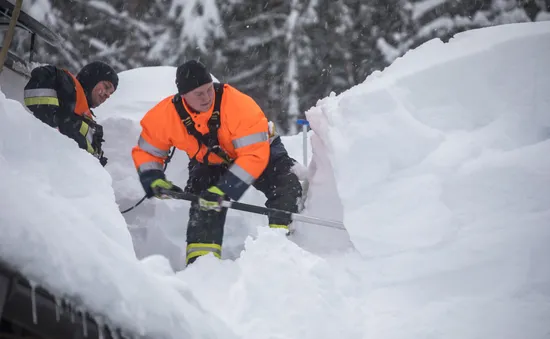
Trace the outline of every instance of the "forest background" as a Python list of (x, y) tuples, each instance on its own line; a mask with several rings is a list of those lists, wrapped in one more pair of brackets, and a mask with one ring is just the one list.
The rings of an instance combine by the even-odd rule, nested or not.
[[(303, 117), (305, 111), (331, 92), (339, 93), (361, 82), (374, 71), (383, 69), (404, 53), (435, 37), (446, 41), (458, 32), (482, 27), (519, 22), (550, 20), (550, 0), (255, 0), (25, 0), (22, 9), (65, 38), (63, 48), (56, 48), (36, 39), (34, 62), (51, 63), (76, 72), (85, 64), (96, 59), (110, 63), (118, 72), (138, 67), (162, 65), (176, 67), (190, 58), (198, 58), (205, 63), (219, 80), (229, 83), (253, 97), (283, 134), (295, 134), (298, 127), (295, 120)], [(30, 38), (24, 31), (19, 31), (13, 43), (15, 51), (23, 57), (28, 58)]]

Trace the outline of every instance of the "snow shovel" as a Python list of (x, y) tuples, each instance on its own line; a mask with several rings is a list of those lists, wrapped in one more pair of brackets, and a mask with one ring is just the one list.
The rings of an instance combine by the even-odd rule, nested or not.
[[(226, 208), (230, 208), (236, 210), (269, 216), (276, 217), (290, 217), (292, 221), (297, 221), (338, 229), (345, 230), (343, 223), (338, 221), (318, 218), (294, 213), (287, 211), (242, 203), (229, 201), (222, 201), (221, 206)], [(165, 195), (172, 198), (177, 199), (191, 201), (198, 201), (199, 197), (193, 193), (166, 191)]]

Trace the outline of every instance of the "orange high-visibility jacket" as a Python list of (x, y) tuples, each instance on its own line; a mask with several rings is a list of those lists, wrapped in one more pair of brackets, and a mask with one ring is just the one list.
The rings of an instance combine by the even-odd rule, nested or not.
[(78, 79), (73, 74), (66, 70), (63, 70), (73, 79), (75, 86), (76, 96), (76, 100), (74, 109), (74, 113), (78, 115), (83, 116), (90, 120), (94, 120), (91, 112), (89, 106), (84, 90)]
[[(262, 173), (266, 167), (270, 156), (270, 147), (268, 133), (268, 121), (264, 113), (253, 99), (229, 85), (225, 83), (220, 108), (220, 126), (218, 130), (218, 137), (219, 145), (233, 161), (227, 172), (216, 185), (233, 200), (238, 200), (246, 190)], [(162, 170), (171, 146), (186, 152), (190, 158), (196, 155), (197, 161), (205, 163), (203, 158), (207, 151), (206, 146), (202, 145), (199, 150), (199, 143), (187, 130), (180, 118), (172, 101), (173, 96), (168, 96), (145, 114), (141, 121), (142, 130), (138, 143), (132, 150), (132, 155), (135, 167), (140, 174), (150, 170)], [(196, 130), (205, 135), (208, 131), (208, 121), (212, 114), (214, 105), (206, 112), (196, 113), (187, 106), (183, 99), (185, 107), (195, 124)], [(211, 152), (208, 157), (208, 164), (219, 164), (223, 162), (221, 158)]]

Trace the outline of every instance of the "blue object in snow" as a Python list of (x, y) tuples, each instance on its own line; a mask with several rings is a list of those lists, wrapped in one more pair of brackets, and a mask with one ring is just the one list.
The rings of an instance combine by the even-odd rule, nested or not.
[(305, 119), (299, 119), (298, 118), (297, 123), (302, 126), (303, 144), (303, 163), (307, 168), (307, 132), (309, 125), (309, 121)]

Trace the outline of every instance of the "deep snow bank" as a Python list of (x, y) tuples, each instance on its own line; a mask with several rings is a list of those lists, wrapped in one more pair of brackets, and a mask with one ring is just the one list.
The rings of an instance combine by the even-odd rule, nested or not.
[(548, 264), (550, 232), (550, 101), (547, 92), (550, 87), (550, 22), (542, 22), (494, 27), (462, 33), (446, 44), (433, 40), (408, 53), (382, 72), (371, 75), (365, 82), (337, 96), (325, 98), (306, 114), (313, 128), (327, 145), (344, 211), (344, 222), (356, 247), (368, 260), (362, 267), (356, 266), (354, 271), (372, 288), (364, 297), (364, 337), (403, 338), (452, 337), (545, 338), (550, 334), (546, 319), (550, 318), (550, 268)]
[[(550, 54), (548, 22), (495, 27), (461, 34), (447, 45), (434, 40), (405, 55), (383, 72), (371, 75), (365, 82), (340, 95), (323, 99), (307, 113), (315, 132), (310, 134), (313, 153), (309, 170), (313, 185), (307, 208), (309, 214), (337, 219), (342, 216), (359, 253), (327, 254), (334, 242), (346, 249), (345, 241), (324, 228), (303, 225), (293, 241), (266, 227), (266, 218), (234, 212), (228, 219), (224, 257), (237, 260), (199, 259), (196, 264), (174, 276), (160, 257), (149, 257), (143, 262), (183, 293), (192, 292), (183, 299), (165, 285), (128, 302), (140, 313), (147, 302), (147, 312), (183, 312), (188, 318), (197, 313), (189, 312), (188, 302), (194, 298), (203, 310), (216, 317), (241, 338), (435, 338), (547, 338), (550, 307), (549, 230), (549, 141), (549, 102), (543, 91), (550, 87), (545, 56)], [(97, 113), (106, 129), (106, 150), (117, 201), (134, 202), (143, 195), (129, 154), (139, 135), (139, 120), (160, 98), (174, 91), (172, 70), (162, 76), (154, 67), (121, 73), (121, 88)], [(175, 261), (184, 242), (187, 213), (187, 203), (150, 200), (124, 216), (149, 247), (141, 254), (165, 252), (164, 241), (172, 245)], [(139, 292), (151, 288), (149, 276), (133, 276), (134, 262), (117, 262), (115, 277), (130, 277)], [(177, 153), (167, 172), (170, 178), (182, 186), (187, 176), (185, 154)], [(285, 138), (285, 143), (296, 159), (301, 160), (300, 136)], [(263, 204), (262, 197), (250, 189), (244, 201)], [(135, 297), (133, 289), (120, 296), (120, 300)], [(213, 323), (210, 330), (224, 329), (224, 325)], [(149, 327), (166, 329), (162, 321)], [(9, 163), (23, 160), (12, 156)]]
[(59, 297), (82, 302), (89, 310), (108, 317), (108, 323), (136, 333), (161, 338), (191, 337), (208, 338), (233, 335), (214, 318), (203, 312), (183, 282), (173, 278), (168, 264), (164, 258), (151, 257), (141, 262), (135, 258), (130, 235), (115, 202), (110, 176), (93, 157), (77, 147), (76, 143), (34, 118), (17, 101), (7, 99), (0, 91), (0, 193), (0, 260), (19, 270), (30, 279)]
[(471, 223), (493, 218), (508, 219), (510, 215), (517, 216), (546, 211), (550, 197), (544, 185), (549, 178), (546, 169), (550, 158), (540, 156), (550, 144), (550, 100), (545, 94), (550, 85), (548, 57), (550, 53), (550, 23), (542, 22), (495, 27), (459, 34), (446, 45), (435, 39), (406, 54), (382, 73), (372, 75), (366, 81), (334, 98), (326, 98), (307, 113), (314, 129), (320, 132), (331, 148), (330, 155), (344, 207), (345, 223), (362, 252), (373, 255), (435, 245), (451, 236), (459, 229)]
[[(544, 91), (548, 88), (549, 23), (502, 26), (467, 32), (445, 44), (434, 40), (410, 52), (383, 72), (371, 75), (365, 82), (337, 96), (325, 98), (307, 113), (315, 132), (311, 133), (312, 154), (309, 173), (312, 184), (306, 213), (335, 219), (343, 218), (358, 252), (327, 254), (334, 242), (346, 249), (345, 241), (325, 228), (302, 225), (292, 243), (283, 236), (265, 228), (265, 218), (235, 213), (228, 219), (224, 257), (238, 259), (219, 261), (208, 257), (199, 259), (194, 266), (176, 274), (191, 287), (201, 306), (224, 321), (239, 336), (245, 338), (432, 338), (547, 338), (549, 333), (545, 319), (550, 318), (550, 270), (545, 258), (550, 257), (549, 196), (548, 130), (550, 106)], [(140, 209), (136, 223), (150, 231), (157, 228), (166, 238), (183, 247), (187, 216), (186, 203), (150, 201), (151, 210)], [(186, 156), (178, 153), (168, 170), (170, 178), (182, 185), (186, 179)], [(285, 142), (297, 160), (301, 160), (301, 138), (285, 137)], [(120, 152), (129, 161), (137, 133)], [(263, 198), (250, 189), (244, 201), (262, 204)], [(134, 85), (148, 89), (139, 70), (134, 70)], [(131, 168), (126, 175), (137, 188), (137, 177)], [(160, 87), (172, 79), (148, 79)], [(163, 247), (156, 243), (150, 250), (161, 251)], [(113, 106), (123, 98), (112, 97)], [(144, 106), (139, 117), (149, 108)]]

